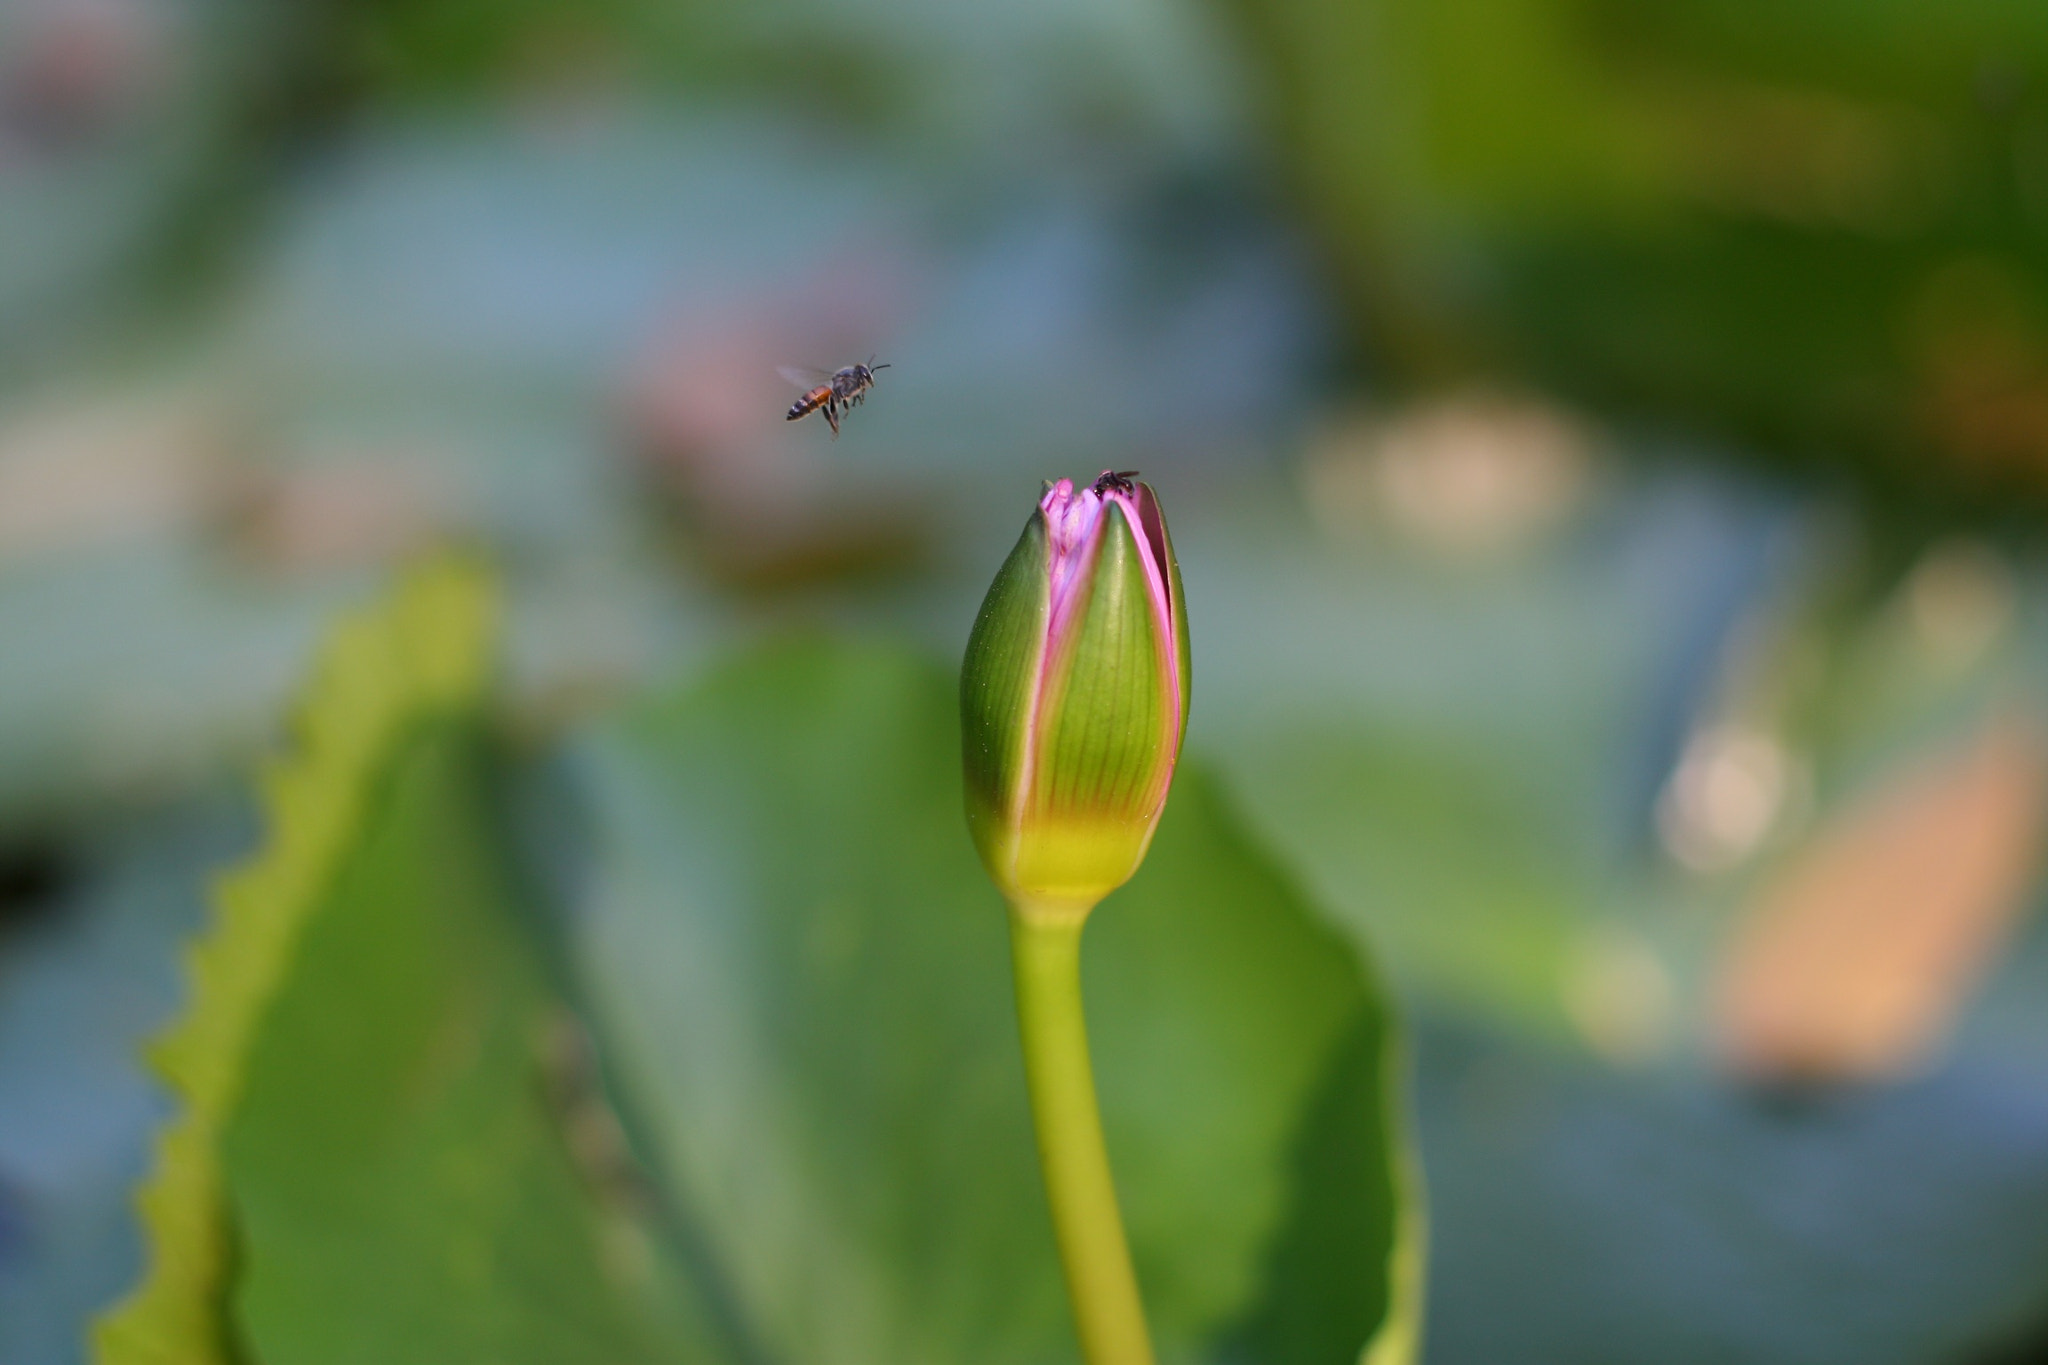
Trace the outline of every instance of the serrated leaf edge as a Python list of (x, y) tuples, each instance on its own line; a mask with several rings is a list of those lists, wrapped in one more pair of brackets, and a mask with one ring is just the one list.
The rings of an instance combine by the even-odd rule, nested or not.
[(187, 950), (188, 1010), (151, 1048), (151, 1064), (183, 1103), (157, 1140), (154, 1168), (136, 1196), (148, 1253), (143, 1281), (95, 1324), (92, 1345), (96, 1365), (237, 1365), (242, 1356), (225, 1313), (235, 1252), (216, 1146), (241, 1093), (249, 1046), (271, 999), (288, 973), (294, 950), (402, 739), (421, 719), (476, 705), (483, 697), (495, 625), (495, 597), (487, 572), (473, 560), (449, 556), (410, 570), (384, 601), (335, 627), (296, 717), (291, 751), (264, 770), (259, 784), (267, 831), (263, 846), (248, 862), (220, 877), (213, 890), (210, 928)]

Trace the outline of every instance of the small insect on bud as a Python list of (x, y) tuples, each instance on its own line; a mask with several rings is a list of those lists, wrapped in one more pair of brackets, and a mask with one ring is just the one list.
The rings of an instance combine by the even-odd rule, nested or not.
[(961, 686), (967, 817), (980, 856), (999, 889), (1018, 907), (1079, 914), (1130, 878), (1144, 858), (1166, 800), (1183, 736), (1189, 701), (1189, 645), (1180, 574), (1156, 494), (1130, 472), (1108, 471), (1079, 491), (1066, 479), (1049, 486), (985, 598), (968, 643)]

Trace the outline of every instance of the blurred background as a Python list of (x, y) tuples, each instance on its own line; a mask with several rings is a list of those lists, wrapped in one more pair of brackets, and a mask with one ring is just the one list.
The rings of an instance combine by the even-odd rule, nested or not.
[[(1198, 683), (1190, 737), (1285, 864), (1384, 962), (1412, 1026), (1421, 1148), (1432, 1194), (1430, 1365), (1665, 1361), (2008, 1365), (2048, 1358), (2048, 943), (2040, 912), (2048, 800), (2048, 8), (2015, 0), (1058, 0), (1028, 5), (909, 0), (0, 0), (0, 1363), (80, 1361), (82, 1324), (135, 1278), (129, 1196), (166, 1103), (136, 1058), (180, 1000), (176, 945), (200, 923), (209, 876), (258, 838), (247, 786), (327, 621), (428, 544), (482, 544), (509, 582), (511, 715), (533, 745), (630, 690), (792, 622), (908, 633), (950, 659), (1045, 478), (1135, 467), (1162, 491), (1187, 576)], [(892, 365), (836, 442), (817, 420), (787, 425), (780, 363), (833, 368), (875, 354)]]

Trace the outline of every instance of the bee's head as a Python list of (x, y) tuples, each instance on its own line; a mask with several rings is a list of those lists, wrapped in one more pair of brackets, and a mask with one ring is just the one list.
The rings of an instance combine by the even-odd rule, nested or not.
[(857, 367), (862, 378), (871, 381), (875, 372), (885, 368), (891, 368), (888, 363), (876, 364), (872, 355), (868, 362)]

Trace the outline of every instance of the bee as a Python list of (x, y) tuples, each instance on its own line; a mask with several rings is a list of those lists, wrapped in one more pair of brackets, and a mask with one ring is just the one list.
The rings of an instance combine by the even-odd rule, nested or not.
[(1120, 471), (1104, 470), (1093, 485), (1093, 492), (1099, 497), (1112, 490), (1130, 494), (1134, 489), (1132, 481), (1141, 471), (1135, 470)]
[(875, 373), (889, 364), (875, 364), (871, 356), (869, 363), (846, 366), (832, 373), (796, 367), (778, 367), (782, 376), (806, 391), (788, 410), (785, 420), (794, 421), (821, 409), (836, 439), (842, 412), (861, 403), (875, 381)]

